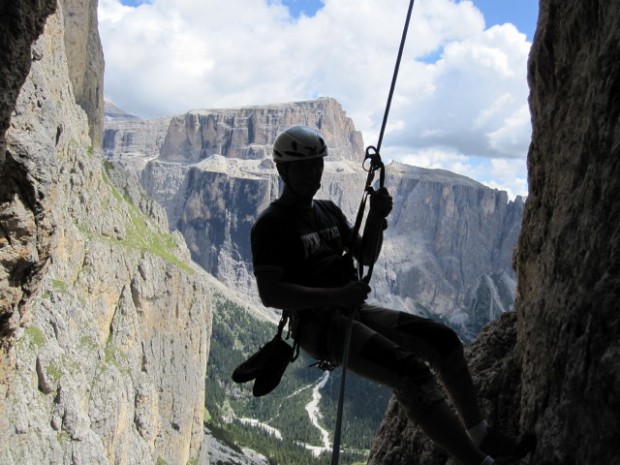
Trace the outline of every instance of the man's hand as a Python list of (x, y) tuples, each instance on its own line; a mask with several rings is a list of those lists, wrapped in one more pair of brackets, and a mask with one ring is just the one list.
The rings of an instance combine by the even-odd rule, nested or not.
[(368, 296), (371, 290), (370, 286), (366, 283), (362, 281), (353, 281), (334, 292), (334, 304), (339, 307), (352, 308), (358, 307), (364, 303)]
[(370, 201), (369, 218), (378, 221), (385, 219), (389, 214), (393, 207), (393, 199), (386, 188), (383, 187), (376, 191), (373, 191), (370, 195)]

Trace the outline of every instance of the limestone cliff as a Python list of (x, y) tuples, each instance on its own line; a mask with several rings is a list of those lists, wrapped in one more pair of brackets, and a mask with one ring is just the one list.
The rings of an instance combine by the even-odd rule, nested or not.
[(38, 2), (1, 2), (0, 7), (0, 56), (0, 106), (0, 163), (4, 160), (4, 151), (5, 132), (9, 125), (10, 116), (15, 104), (19, 91), (29, 72), (32, 60), (30, 45), (41, 34), (47, 16), (56, 9), (56, 0), (47, 0)]
[[(523, 226), (515, 259), (518, 280), (516, 317), (504, 318), (488, 327), (468, 352), (485, 411), (491, 421), (506, 431), (535, 430), (540, 444), (529, 463), (540, 465), (591, 465), (620, 463), (620, 313), (617, 306), (620, 299), (620, 34), (620, 5), (617, 1), (541, 0), (539, 21), (528, 67), (533, 136), (528, 156), (530, 193), (525, 206)], [(375, 440), (370, 464), (446, 464), (446, 455), (432, 447), (419, 431), (407, 423), (395, 404)]]
[[(165, 213), (152, 201), (112, 180), (123, 178), (109, 165), (106, 170), (100, 153), (93, 145), (101, 131), (101, 107), (98, 103), (101, 69), (85, 69), (103, 61), (93, 44), (96, 2), (90, 2), (77, 16), (71, 1), (48, 5), (35, 13), (27, 2), (3, 2), (3, 12), (8, 9), (22, 21), (11, 23), (13, 34), (2, 49), (2, 96), (11, 95), (12, 102), (2, 102), (2, 119), (8, 121), (0, 168), (0, 295), (1, 334), (0, 387), (0, 465), (27, 463), (166, 463), (183, 465), (198, 458), (203, 439), (204, 383), (210, 332), (209, 279), (191, 263), (186, 245), (178, 234), (168, 234)], [(5, 94), (5, 68), (10, 65), (23, 72), (20, 83), (9, 83)], [(12, 64), (11, 57), (21, 57), (25, 61)]]
[(283, 129), (294, 124), (304, 124), (319, 127), (330, 145), (332, 157), (336, 159), (350, 159), (364, 152), (361, 134), (354, 129), (353, 124), (336, 101), (330, 97), (314, 100), (285, 104), (258, 106), (220, 110), (193, 110), (185, 114), (159, 120), (160, 124), (146, 123), (154, 136), (150, 145), (145, 147), (145, 123), (110, 122), (106, 126), (104, 148), (108, 154), (125, 155), (138, 154), (157, 155), (161, 161), (174, 162), (198, 162), (212, 155), (221, 155), (227, 158), (262, 159), (269, 156), (273, 139)]
[(104, 62), (103, 52), (98, 32), (97, 11), (97, 1), (85, 2), (81, 0), (62, 0), (64, 24), (64, 42), (70, 81), (76, 101), (86, 113), (89, 121), (89, 133), (94, 147), (98, 147), (101, 141), (103, 126), (103, 84)]
[[(317, 100), (235, 109), (191, 111), (184, 115), (148, 121), (113, 121), (106, 124), (103, 146), (107, 159), (132, 172), (150, 194), (166, 208), (173, 229), (178, 229), (186, 239), (194, 260), (223, 282), (249, 298), (257, 298), (252, 274), (249, 239), (250, 229), (258, 213), (277, 196), (279, 188), (277, 176), (270, 158), (271, 143), (278, 131), (292, 124), (302, 123), (320, 127), (326, 138), (330, 151), (319, 196), (334, 199), (351, 219), (355, 218), (366, 177), (361, 165), (364, 141), (335, 99), (323, 98)], [(484, 324), (512, 307), (516, 285), (511, 259), (520, 226), (523, 204), (520, 198), (510, 202), (505, 193), (490, 189), (468, 178), (444, 171), (420, 169), (393, 162), (387, 168), (386, 185), (394, 195), (395, 206), (381, 259), (373, 277), (374, 298), (390, 306), (444, 319), (469, 339)]]

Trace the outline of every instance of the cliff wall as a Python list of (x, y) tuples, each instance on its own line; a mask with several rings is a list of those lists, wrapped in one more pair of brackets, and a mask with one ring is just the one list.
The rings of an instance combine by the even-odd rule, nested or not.
[[(193, 110), (181, 115), (157, 120), (158, 124), (120, 121), (106, 124), (104, 149), (109, 157), (136, 154), (156, 155), (161, 161), (190, 163), (200, 161), (213, 155), (220, 155), (227, 158), (260, 159), (270, 156), (271, 143), (279, 132), (293, 124), (304, 124), (319, 127), (330, 145), (330, 153), (334, 159), (357, 159), (364, 150), (361, 134), (355, 130), (353, 123), (346, 115), (338, 102), (330, 98), (320, 98), (316, 100), (261, 106), (251, 106), (237, 109)], [(150, 132), (154, 137), (147, 139), (143, 137)]]
[(10, 2), (6, 1), (0, 4), (0, 48), (3, 52), (0, 56), (0, 88), (4, 91), (0, 92), (0, 163), (4, 160), (4, 147), (5, 133), (9, 125), (10, 116), (13, 109), (20, 89), (28, 74), (31, 64), (31, 44), (42, 32), (47, 16), (56, 9), (56, 0), (47, 0), (38, 2)]
[(89, 134), (94, 147), (100, 147), (103, 128), (103, 88), (104, 58), (98, 30), (97, 11), (97, 1), (69, 0), (62, 0), (64, 25), (64, 42), (70, 81), (76, 101), (86, 113), (89, 123)]
[(620, 342), (620, 162), (620, 3), (612, 0), (594, 2), (542, 0), (539, 24), (529, 63), (530, 100), (534, 129), (528, 158), (530, 190), (516, 260), (519, 282), (517, 303), (519, 348), (523, 357), (521, 425), (538, 431), (540, 446), (536, 459), (547, 464), (618, 464), (620, 460)]
[[(95, 146), (102, 116), (96, 117), (98, 92), (91, 92), (102, 82), (85, 79), (81, 86), (72, 84), (83, 76), (101, 76), (102, 58), (91, 43), (97, 2), (91, 2), (77, 15), (69, 1), (47, 6), (45, 12), (35, 12), (23, 2), (2, 3), (23, 20), (2, 54), (3, 70), (12, 56), (32, 58), (32, 63), (14, 63), (24, 74), (22, 85), (8, 83), (15, 102), (2, 105), (2, 117), (8, 119), (0, 173), (0, 296), (1, 333), (0, 390), (0, 465), (40, 463), (165, 463), (184, 465), (200, 456), (203, 438), (204, 384), (211, 328), (210, 282), (205, 273), (191, 263), (188, 249), (179, 234), (168, 234), (165, 214), (158, 205), (122, 181), (122, 176), (104, 162)], [(77, 43), (89, 52), (76, 52)]]

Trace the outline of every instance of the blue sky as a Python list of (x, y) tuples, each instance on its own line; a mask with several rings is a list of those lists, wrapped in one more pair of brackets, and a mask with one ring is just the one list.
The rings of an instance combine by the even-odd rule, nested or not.
[(283, 2), (289, 9), (291, 13), (294, 17), (299, 17), (302, 13), (308, 16), (312, 16), (323, 6), (323, 2), (319, 0), (284, 0)]
[[(483, 12), (488, 25), (510, 23), (515, 24), (520, 31), (525, 33), (530, 41), (533, 39), (538, 11), (538, 0), (473, 0), (474, 5)], [(308, 16), (314, 15), (323, 5), (322, 0), (284, 0), (281, 2), (288, 7), (292, 15), (297, 17), (302, 13)]]
[(539, 0), (475, 0), (473, 3), (482, 11), (488, 24), (496, 24), (511, 23), (517, 26), (520, 31), (525, 33), (530, 41), (533, 39), (535, 31), (538, 14), (538, 4)]
[[(520, 31), (525, 33), (531, 42), (535, 29), (538, 12), (538, 0), (473, 0), (474, 5), (483, 12), (488, 25), (496, 24), (511, 23), (515, 24)], [(287, 6), (292, 16), (297, 18), (302, 14), (309, 16), (313, 16), (319, 9), (323, 7), (323, 1), (319, 0), (282, 0), (282, 3)], [(122, 0), (121, 3), (128, 6), (138, 6), (143, 3), (150, 3), (151, 0)]]
[[(197, 108), (224, 108), (287, 102), (327, 96), (337, 99), (369, 145), (376, 143), (409, 0), (99, 0), (99, 28), (106, 60), (104, 91), (106, 98), (127, 111), (144, 118), (178, 114)], [(536, 0), (415, 0), (413, 15), (382, 149), (382, 158), (428, 168), (448, 169), (509, 193), (510, 197), (527, 194), (526, 157), (531, 135), (526, 74), (528, 56), (538, 13)]]

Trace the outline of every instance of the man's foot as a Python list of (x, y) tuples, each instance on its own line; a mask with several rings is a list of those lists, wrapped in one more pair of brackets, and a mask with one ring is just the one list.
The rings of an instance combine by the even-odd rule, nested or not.
[(536, 436), (532, 433), (526, 433), (520, 438), (516, 438), (503, 434), (495, 429), (490, 427), (486, 436), (479, 447), (481, 451), (495, 458), (510, 458), (519, 459), (525, 456), (532, 451), (533, 451), (536, 445)]

